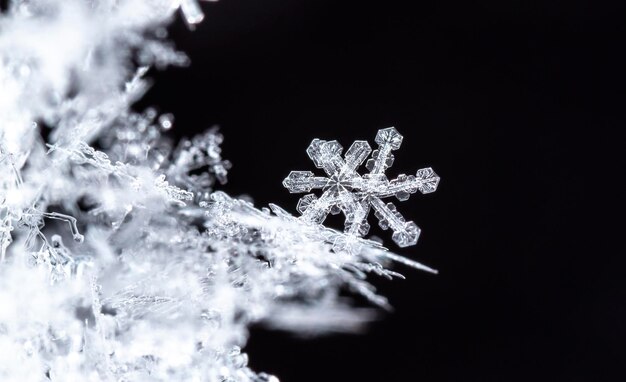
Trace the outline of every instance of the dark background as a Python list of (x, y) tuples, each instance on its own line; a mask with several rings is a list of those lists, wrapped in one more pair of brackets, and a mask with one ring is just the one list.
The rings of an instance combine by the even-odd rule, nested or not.
[(443, 178), (436, 194), (415, 196), (397, 207), (423, 229), (418, 246), (402, 250), (394, 246), (389, 233), (376, 231), (393, 250), (441, 270), (438, 276), (403, 268), (407, 281), (375, 281), (397, 309), (360, 336), (342, 335), (305, 340), (255, 327), (248, 348), (253, 369), (274, 373), (284, 381), (570, 381), (626, 380), (626, 290), (623, 286), (624, 270), (623, 217), (617, 212), (618, 186), (624, 174), (624, 141), (616, 133), (625, 127), (625, 40), (626, 6), (624, 2), (566, 1), (437, 1), (223, 0), (218, 3), (203, 3), (207, 20), (191, 33), (179, 19), (170, 30), (178, 46), (192, 57), (192, 67), (155, 73), (155, 86), (138, 107), (157, 104), (162, 111), (176, 114), (176, 134), (189, 135), (219, 123), (225, 136), (224, 155), (235, 164), (223, 189), (232, 194), (249, 193), (258, 205), (276, 202), (294, 213), (299, 195), (290, 195), (280, 184), (290, 170), (315, 170), (304, 151), (313, 138), (338, 139), (346, 149), (355, 138), (372, 141), (378, 129), (394, 125), (405, 137), (389, 176), (431, 165)]

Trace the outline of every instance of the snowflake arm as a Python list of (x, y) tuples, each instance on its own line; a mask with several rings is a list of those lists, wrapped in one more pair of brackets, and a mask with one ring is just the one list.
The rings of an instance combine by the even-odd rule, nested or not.
[(419, 237), (420, 230), (414, 222), (405, 222), (405, 220), (397, 210), (393, 203), (385, 203), (377, 197), (372, 197), (370, 202), (375, 212), (375, 216), (378, 218), (380, 227), (385, 230), (391, 228), (393, 232), (392, 238), (399, 246), (403, 247), (415, 245)]
[(328, 178), (324, 177), (316, 177), (312, 172), (308, 171), (292, 171), (289, 175), (283, 182), (283, 186), (287, 188), (291, 193), (297, 193), (308, 192), (314, 189), (321, 189), (325, 187), (329, 180)]
[(334, 194), (330, 192), (325, 192), (319, 199), (313, 194), (305, 195), (299, 202), (297, 207), (302, 216), (303, 219), (311, 222), (322, 223), (329, 213), (333, 212), (333, 208), (339, 204), (341, 200), (341, 196), (338, 194)]
[(367, 141), (358, 140), (354, 142), (348, 150), (345, 155), (345, 162), (341, 174), (348, 174), (356, 171), (359, 166), (364, 162), (371, 152), (371, 148)]
[(395, 179), (389, 182), (388, 187), (382, 192), (376, 195), (383, 198), (392, 196), (396, 196), (398, 200), (403, 201), (407, 200), (409, 196), (419, 190), (423, 194), (427, 194), (436, 191), (439, 182), (439, 178), (430, 167), (418, 170), (415, 176), (402, 174)]
[(393, 164), (394, 157), (391, 151), (399, 149), (402, 142), (403, 138), (394, 127), (379, 130), (374, 141), (379, 145), (379, 148), (373, 152), (372, 157), (366, 164), (366, 168), (373, 174), (383, 174), (385, 170)]

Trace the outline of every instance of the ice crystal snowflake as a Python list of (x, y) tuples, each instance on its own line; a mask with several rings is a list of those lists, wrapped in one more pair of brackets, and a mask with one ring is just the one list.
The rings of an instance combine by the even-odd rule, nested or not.
[(314, 189), (322, 189), (323, 193), (319, 198), (313, 194), (307, 194), (299, 200), (297, 207), (303, 219), (317, 223), (322, 223), (329, 213), (334, 214), (342, 213), (346, 216), (345, 233), (361, 237), (368, 233), (370, 226), (367, 222), (370, 209), (374, 209), (380, 227), (385, 230), (391, 228), (393, 232), (392, 238), (401, 247), (413, 245), (417, 242), (421, 229), (412, 221), (406, 221), (400, 214), (393, 203), (384, 203), (381, 199), (395, 195), (399, 201), (406, 201), (411, 194), (418, 190), (423, 194), (435, 192), (440, 179), (430, 167), (418, 170), (415, 176), (402, 174), (390, 181), (383, 172), (393, 164), (394, 158), (392, 152), (400, 147), (403, 138), (394, 127), (378, 130), (375, 141), (380, 147), (372, 152), (372, 156), (365, 164), (369, 174), (361, 175), (356, 171), (372, 151), (367, 141), (358, 140), (353, 143), (342, 158), (343, 147), (336, 141), (326, 141), (315, 138), (307, 149), (307, 153), (317, 168), (323, 169), (328, 177), (317, 177), (310, 171), (292, 171), (282, 183), (292, 193), (308, 192)]

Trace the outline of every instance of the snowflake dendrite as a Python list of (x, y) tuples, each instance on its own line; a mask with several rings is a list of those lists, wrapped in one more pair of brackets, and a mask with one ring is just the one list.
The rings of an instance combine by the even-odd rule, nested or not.
[[(326, 141), (315, 138), (307, 149), (307, 153), (317, 168), (323, 169), (327, 176), (316, 176), (310, 171), (292, 171), (282, 183), (292, 193), (302, 193), (317, 189), (324, 190), (319, 198), (313, 194), (307, 194), (300, 199), (297, 206), (298, 211), (302, 214), (301, 218), (316, 223), (322, 223), (329, 213), (334, 214), (343, 213), (345, 217), (345, 233), (361, 237), (367, 234), (370, 227), (367, 220), (370, 210), (374, 209), (380, 227), (385, 230), (391, 228), (393, 232), (392, 239), (401, 247), (415, 245), (421, 231), (413, 221), (406, 222), (393, 203), (386, 203), (381, 200), (395, 195), (399, 201), (406, 201), (409, 196), (419, 190), (423, 194), (435, 192), (440, 179), (430, 167), (418, 170), (415, 176), (402, 174), (395, 179), (389, 181), (384, 171), (393, 164), (394, 158), (392, 151), (399, 149), (403, 138), (394, 127), (378, 130), (375, 140), (379, 147), (373, 151), (367, 141), (356, 140), (341, 158), (343, 147), (336, 141)], [(365, 166), (369, 173), (361, 175), (357, 172), (358, 168), (372, 153)]]
[[(329, 172), (327, 179), (297, 173), (291, 182), (296, 189), (324, 189), (320, 200), (305, 197), (300, 207), (305, 217), (296, 217), (274, 204), (260, 210), (248, 201), (215, 190), (216, 183), (225, 183), (230, 163), (221, 156), (222, 135), (214, 129), (174, 144), (166, 132), (174, 127), (173, 114), (160, 114), (151, 107), (139, 113), (133, 108), (149, 88), (148, 69), (187, 64), (189, 59), (166, 39), (166, 28), (179, 8), (191, 28), (203, 18), (199, 0), (10, 0), (0, 13), (0, 381), (138, 381), (279, 382), (275, 377), (252, 370), (242, 349), (247, 343), (252, 325), (263, 325), (306, 335), (359, 330), (376, 316), (372, 310), (352, 305), (346, 290), (382, 308), (391, 306), (366, 277), (370, 274), (390, 278), (402, 276), (387, 267), (392, 262), (435, 273), (433, 269), (389, 251), (378, 242), (361, 237), (368, 230), (365, 219), (371, 208), (408, 243), (410, 231), (402, 219), (378, 200), (395, 194), (402, 199), (420, 187), (428, 187), (427, 174), (418, 175), (419, 180), (387, 181), (383, 174), (400, 139), (394, 130), (384, 130), (369, 165), (371, 173), (361, 177), (356, 170), (372, 153), (366, 142), (357, 142), (343, 158), (338, 143), (315, 140), (309, 151), (316, 164)], [(319, 224), (329, 211), (347, 213), (348, 233)]]

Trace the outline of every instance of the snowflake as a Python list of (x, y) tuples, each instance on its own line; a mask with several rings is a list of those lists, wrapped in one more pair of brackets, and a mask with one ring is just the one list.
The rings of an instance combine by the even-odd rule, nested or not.
[(370, 172), (362, 176), (356, 171), (372, 151), (367, 141), (358, 140), (353, 143), (342, 158), (343, 147), (336, 141), (326, 141), (315, 138), (308, 148), (307, 153), (317, 168), (322, 168), (328, 177), (320, 177), (309, 171), (292, 171), (282, 183), (292, 193), (308, 192), (314, 189), (322, 189), (323, 193), (319, 198), (313, 194), (307, 194), (299, 200), (297, 207), (304, 220), (316, 223), (322, 223), (329, 213), (334, 214), (343, 213), (346, 217), (345, 232), (351, 235), (361, 237), (367, 234), (370, 227), (367, 221), (370, 209), (374, 209), (380, 227), (385, 230), (391, 228), (393, 232), (392, 238), (401, 247), (415, 245), (421, 231), (414, 222), (405, 220), (396, 209), (393, 203), (385, 203), (380, 199), (395, 196), (401, 201), (407, 200), (411, 194), (418, 190), (424, 194), (434, 192), (438, 186), (439, 178), (431, 168), (425, 168), (418, 170), (415, 176), (402, 174), (390, 182), (384, 173), (393, 163), (394, 157), (391, 151), (399, 149), (403, 138), (394, 127), (378, 130), (375, 141), (380, 147), (373, 151), (371, 158), (367, 160), (366, 167)]

